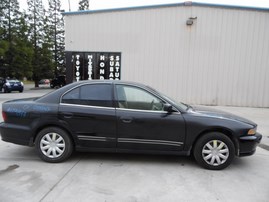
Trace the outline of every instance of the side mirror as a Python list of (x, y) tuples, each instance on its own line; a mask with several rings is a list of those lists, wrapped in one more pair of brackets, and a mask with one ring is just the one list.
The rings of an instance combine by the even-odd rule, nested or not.
[(169, 113), (173, 112), (173, 106), (169, 104), (164, 104), (164, 109), (163, 107), (164, 111), (167, 111)]

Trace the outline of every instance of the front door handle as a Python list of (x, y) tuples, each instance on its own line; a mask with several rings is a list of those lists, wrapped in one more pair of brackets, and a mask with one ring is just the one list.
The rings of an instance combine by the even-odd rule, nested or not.
[(120, 120), (124, 123), (130, 123), (134, 120), (132, 118), (128, 117), (121, 117)]

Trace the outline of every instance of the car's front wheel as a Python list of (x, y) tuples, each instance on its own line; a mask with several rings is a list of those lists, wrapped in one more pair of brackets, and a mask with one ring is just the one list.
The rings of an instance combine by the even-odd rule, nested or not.
[(211, 132), (204, 135), (200, 138), (198, 140), (195, 145), (194, 150), (194, 156), (199, 165), (207, 169), (216, 170), (220, 170), (225, 168), (230, 165), (235, 155), (235, 148), (233, 143), (230, 138), (222, 133), (218, 132)]
[(8, 90), (7, 87), (4, 87), (4, 93), (10, 93), (11, 91), (12, 90)]
[(73, 144), (71, 139), (67, 133), (63, 130), (59, 128), (55, 127), (48, 127), (39, 132), (36, 138), (35, 142), (35, 146), (38, 153), (41, 159), (48, 162), (55, 163), (61, 162), (65, 160), (72, 154), (73, 150)]

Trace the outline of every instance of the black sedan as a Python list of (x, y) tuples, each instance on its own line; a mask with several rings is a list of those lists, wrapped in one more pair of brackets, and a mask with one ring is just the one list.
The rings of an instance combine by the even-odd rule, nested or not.
[(1, 91), (3, 91), (5, 93), (9, 93), (13, 91), (20, 91), (18, 92), (22, 93), (24, 89), (24, 85), (23, 82), (20, 81), (16, 79), (0, 79), (0, 83)]
[(39, 98), (35, 98), (19, 100), (14, 100), (3, 103), (2, 112), (4, 122), (0, 123), (1, 140), (22, 145), (35, 146), (38, 154), (46, 162), (60, 162), (65, 160), (72, 154), (73, 150), (82, 151), (123, 152), (142, 153), (186, 155), (193, 154), (198, 163), (205, 168), (217, 170), (227, 167), (231, 162), (235, 155), (240, 156), (251, 155), (255, 152), (257, 145), (263, 137), (256, 132), (257, 125), (247, 119), (218, 111), (213, 111), (206, 108), (195, 107), (176, 102), (164, 95), (149, 87), (135, 83), (109, 80), (105, 81), (85, 81), (73, 83)]

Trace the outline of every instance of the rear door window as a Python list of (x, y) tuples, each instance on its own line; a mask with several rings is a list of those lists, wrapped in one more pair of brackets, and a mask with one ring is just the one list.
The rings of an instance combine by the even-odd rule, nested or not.
[(82, 105), (98, 106), (103, 107), (112, 107), (112, 85), (108, 84), (98, 84), (96, 85), (85, 85), (81, 87), (80, 97), (80, 101)]
[(112, 85), (108, 84), (90, 84), (88, 85), (83, 85), (70, 91), (63, 96), (62, 99), (62, 103), (73, 104), (85, 105), (92, 106), (107, 107), (111, 107), (113, 106), (112, 89)]

